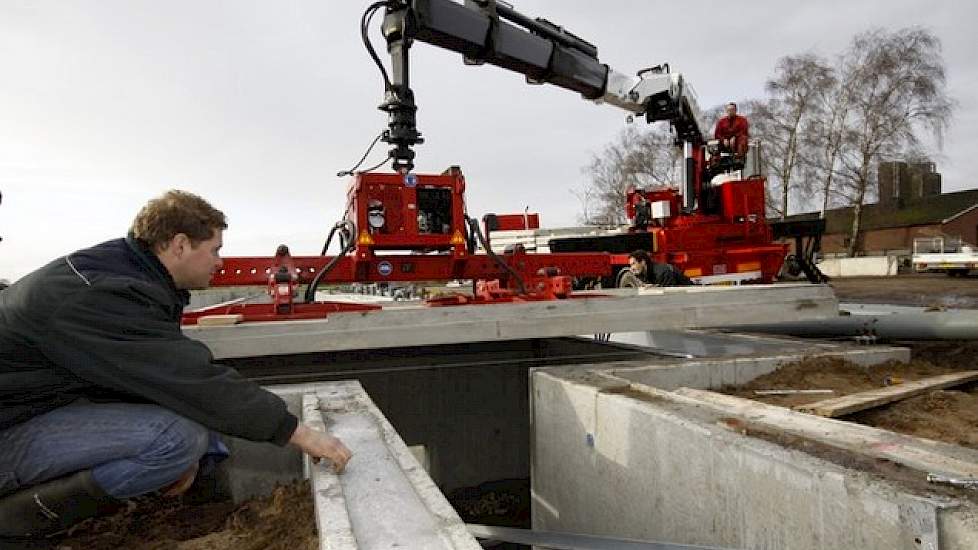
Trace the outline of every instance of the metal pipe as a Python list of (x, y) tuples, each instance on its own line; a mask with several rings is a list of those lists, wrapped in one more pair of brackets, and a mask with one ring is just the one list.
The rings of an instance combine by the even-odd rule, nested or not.
[(859, 337), (883, 340), (967, 340), (978, 339), (978, 310), (954, 310), (935, 312), (913, 312), (876, 315), (851, 315), (819, 320), (770, 324), (746, 324), (735, 326), (738, 332), (757, 332), (808, 337)]

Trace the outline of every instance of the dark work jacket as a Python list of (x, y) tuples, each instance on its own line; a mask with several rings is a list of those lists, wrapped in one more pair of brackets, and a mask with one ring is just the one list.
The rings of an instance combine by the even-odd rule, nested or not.
[(176, 288), (167, 270), (155, 255), (131, 239), (115, 239), (55, 260), (0, 292), (0, 430), (79, 399), (158, 404), (215, 431), (252, 440), (286, 444), (298, 422), (287, 410), (282, 399), (240, 376), (235, 370), (212, 362), (212, 355), (205, 345), (183, 335), (179, 322), (190, 293)]
[(649, 284), (666, 287), (677, 286), (689, 286), (695, 284), (687, 276), (672, 265), (667, 263), (653, 262), (648, 265), (646, 270), (640, 278), (645, 284)]

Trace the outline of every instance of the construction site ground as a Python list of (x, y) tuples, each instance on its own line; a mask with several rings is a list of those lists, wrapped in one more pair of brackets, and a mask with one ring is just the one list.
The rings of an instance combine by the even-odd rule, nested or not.
[(195, 503), (192, 494), (182, 498), (144, 497), (129, 501), (127, 506), (112, 515), (87, 521), (75, 527), (66, 535), (54, 540), (57, 550), (110, 550), (133, 549), (164, 550), (317, 550), (319, 546), (309, 482), (300, 483), (276, 488), (271, 495), (249, 500), (237, 506), (229, 501)]
[[(247, 549), (279, 549), (298, 550), (319, 548), (308, 482), (278, 488), (273, 494), (235, 505), (229, 501), (197, 503), (192, 499), (167, 499), (148, 497), (138, 499), (112, 516), (86, 522), (54, 541), (60, 549), (105, 549), (132, 548), (192, 550)], [(741, 387), (725, 389), (727, 393), (787, 407), (824, 399), (826, 395), (756, 396), (755, 389), (833, 389), (836, 397), (882, 386), (887, 377), (908, 381), (961, 370), (978, 369), (978, 341), (952, 341), (948, 342), (894, 342), (912, 349), (913, 359), (909, 364), (890, 363), (866, 368), (831, 359), (809, 359), (794, 363)], [(845, 416), (845, 420), (978, 449), (978, 383), (931, 392), (882, 407)], [(978, 308), (978, 277), (954, 278), (943, 275), (910, 275), (896, 277), (835, 279), (831, 282), (840, 302), (884, 303), (898, 305)], [(453, 492), (447, 497), (466, 522), (529, 528), (529, 479), (496, 482)]]
[[(150, 497), (138, 499), (112, 516), (86, 522), (56, 541), (59, 549), (117, 550), (121, 548), (172, 549), (184, 550), (263, 549), (301, 550), (319, 548), (308, 482), (277, 488), (272, 495), (250, 500), (237, 506), (228, 501), (195, 503), (193, 498), (173, 499)], [(887, 377), (897, 377), (907, 381), (977, 367), (978, 342), (901, 342), (913, 350), (913, 359), (909, 364), (889, 363), (867, 368), (832, 359), (810, 359), (791, 364), (741, 387), (726, 389), (727, 393), (784, 406), (791, 406), (821, 399), (826, 396), (756, 396), (754, 389), (834, 389), (836, 396), (881, 387)], [(934, 439), (978, 449), (978, 384), (931, 392), (887, 406), (850, 415), (843, 419), (898, 432)], [(447, 497), (466, 522), (529, 528), (529, 480), (505, 480), (453, 492)]]
[(893, 277), (864, 277), (831, 279), (830, 284), (834, 289), (840, 302), (881, 303), (898, 305), (930, 307), (935, 306), (978, 309), (978, 276), (952, 277), (942, 274), (904, 274)]
[[(251, 499), (237, 506), (227, 500), (215, 502), (196, 502), (193, 493), (183, 498), (144, 497), (130, 501), (129, 505), (112, 515), (84, 522), (54, 541), (57, 550), (109, 550), (132, 549), (165, 550), (318, 550), (319, 544), (309, 483), (305, 481), (277, 488), (270, 496)], [(526, 528), (530, 528), (529, 479), (517, 479), (494, 482), (455, 491), (447, 497), (464, 521), (481, 524)], [(518, 547), (511, 544), (500, 548)]]

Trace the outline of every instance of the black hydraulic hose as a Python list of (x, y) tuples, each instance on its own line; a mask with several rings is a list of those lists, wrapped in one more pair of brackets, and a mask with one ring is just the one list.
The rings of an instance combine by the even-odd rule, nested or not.
[(342, 227), (342, 222), (334, 225), (331, 229), (328, 235), (321, 252), (320, 255), (326, 255), (328, 249), (333, 237), (338, 229), (338, 228)]
[(513, 277), (517, 285), (519, 293), (524, 295), (527, 294), (525, 284), (521, 276), (510, 266), (499, 257), (491, 248), (482, 232), (477, 220), (466, 216), (466, 218), (471, 230), (476, 236), (489, 257), (498, 265)]
[(382, 75), (385, 86), (385, 92), (393, 88), (386, 70), (373, 47), (368, 35), (368, 31), (371, 19), (378, 9), (388, 4), (387, 0), (380, 0), (370, 5), (365, 11), (361, 19), (361, 37), (365, 47), (379, 69)]
[(344, 220), (334, 225), (329, 234), (325, 245), (321, 255), (325, 255), (332, 237), (337, 230), (341, 231), (340, 236), (341, 244), (343, 244), (344, 238), (343, 229), (347, 232), (345, 237), (347, 240), (339, 254), (326, 264), (323, 269), (318, 272), (310, 283), (306, 290), (304, 298), (306, 303), (311, 303), (315, 301), (315, 294), (320, 282), (325, 275), (330, 272), (343, 257), (354, 248), (356, 231), (354, 223), (350, 220)]
[(380, 167), (393, 157), (389, 153), (383, 160), (376, 164), (364, 170), (360, 171), (361, 172), (370, 172)]
[[(465, 236), (466, 248), (469, 255), (474, 254), (477, 246), (476, 237), (473, 233), (470, 224), (467, 224), (462, 227), (465, 231)], [(464, 219), (468, 221), (470, 219), (467, 212), (463, 212)]]
[[(354, 174), (363, 163), (376, 145), (379, 140), (384, 136), (383, 131), (374, 138), (361, 158), (352, 168), (338, 172), (337, 173), (337, 177), (341, 177)], [(389, 154), (380, 164), (384, 163), (390, 158)], [(364, 171), (370, 171), (376, 168), (376, 166)]]
[[(385, 90), (385, 94), (393, 88), (388, 74), (370, 40), (368, 33), (370, 23), (373, 17), (379, 9), (388, 5), (389, 0), (378, 0), (369, 6), (362, 15), (360, 28), (362, 41), (368, 53), (375, 63), (380, 71), (384, 82)], [(380, 140), (384, 138), (385, 132), (381, 132), (373, 140), (357, 163), (350, 169), (337, 172), (337, 177), (342, 177), (355, 174)], [(368, 172), (378, 168), (388, 161), (392, 157), (389, 153), (381, 162), (363, 171)]]

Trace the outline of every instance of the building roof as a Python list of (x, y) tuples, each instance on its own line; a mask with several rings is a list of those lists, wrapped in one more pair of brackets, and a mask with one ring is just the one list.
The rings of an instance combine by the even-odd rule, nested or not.
[[(944, 223), (978, 206), (978, 189), (922, 197), (901, 208), (891, 207), (882, 207), (878, 204), (864, 205), (861, 223), (861, 231), (920, 225), (930, 225)], [(853, 207), (845, 207), (826, 211), (826, 234), (846, 233), (851, 230)], [(788, 216), (787, 221), (816, 219), (820, 216), (818, 212)]]

